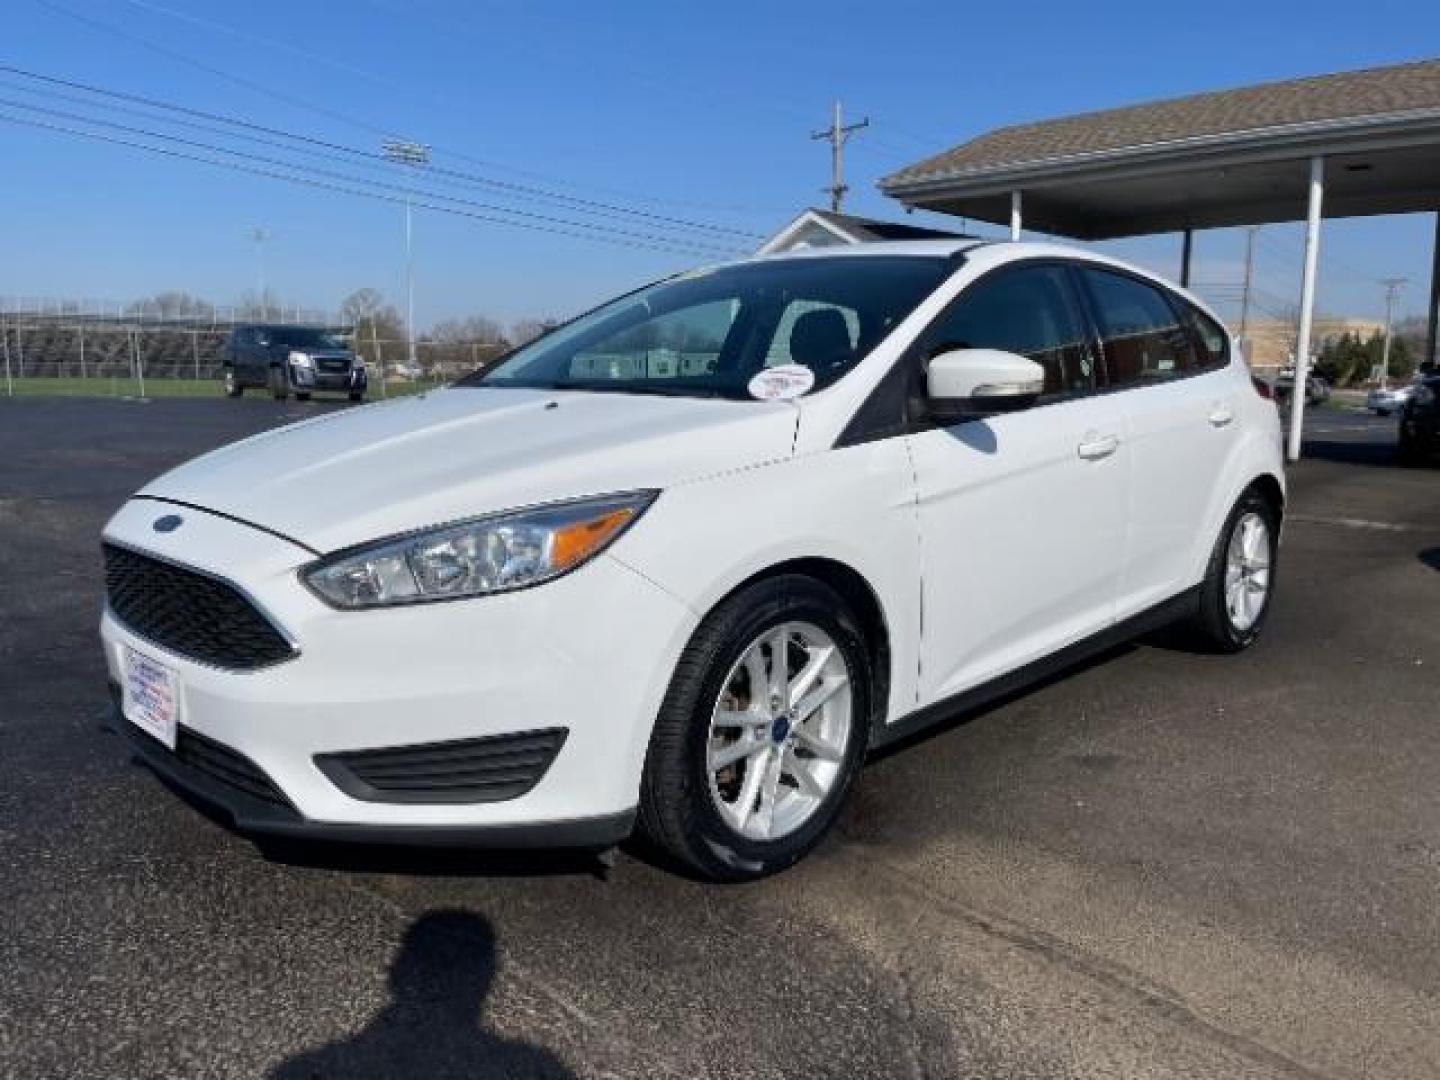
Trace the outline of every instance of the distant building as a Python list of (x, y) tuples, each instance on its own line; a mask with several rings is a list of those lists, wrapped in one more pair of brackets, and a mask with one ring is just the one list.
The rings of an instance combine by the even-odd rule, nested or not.
[(880, 241), (939, 239), (965, 239), (966, 234), (809, 208), (804, 211), (757, 249), (757, 254), (769, 254), (793, 250)]
[[(1248, 322), (1243, 345), (1247, 360), (1252, 368), (1265, 373), (1270, 373), (1293, 363), (1297, 328), (1296, 319), (1252, 318)], [(1383, 330), (1383, 322), (1365, 318), (1320, 316), (1315, 319), (1313, 337), (1317, 354), (1325, 345), (1347, 333), (1356, 334), (1364, 340)], [(1238, 320), (1230, 320), (1230, 330), (1239, 335)]]

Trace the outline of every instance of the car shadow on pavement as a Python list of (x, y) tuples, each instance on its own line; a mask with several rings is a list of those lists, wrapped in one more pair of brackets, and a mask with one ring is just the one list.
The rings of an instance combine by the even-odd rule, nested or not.
[(1306, 439), (1302, 447), (1302, 457), (1355, 465), (1386, 467), (1399, 467), (1396, 445), (1393, 441), (1383, 443), (1333, 440)]
[(279, 839), (252, 837), (257, 848), (267, 861), (305, 868), (363, 874), (396, 874), (414, 877), (491, 877), (604, 876), (607, 866), (604, 855), (591, 850), (550, 849), (503, 850), (456, 847), (410, 847)]
[(566, 1078), (574, 1075), (550, 1050), (522, 1041), (505, 1039), (484, 1025), (484, 1007), (498, 968), (498, 949), (492, 925), (483, 916), (460, 910), (437, 910), (422, 915), (411, 924), (389, 969), (390, 1002), (358, 1032), (289, 1058), (269, 1073), (270, 1080), (315, 1080), (341, 1077), (356, 1080), (397, 1077), (452, 1078)]

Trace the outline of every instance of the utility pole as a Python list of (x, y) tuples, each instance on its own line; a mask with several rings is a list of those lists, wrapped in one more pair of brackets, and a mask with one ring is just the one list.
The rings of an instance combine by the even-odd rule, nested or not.
[(1240, 342), (1247, 360), (1254, 362), (1250, 354), (1248, 338), (1248, 322), (1252, 287), (1253, 253), (1255, 238), (1261, 226), (1253, 225), (1247, 227), (1247, 231), (1239, 333)]
[(841, 104), (837, 99), (833, 104), (832, 120), (829, 128), (813, 132), (811, 137), (815, 140), (828, 140), (831, 145), (832, 179), (830, 186), (822, 189), (830, 194), (832, 212), (840, 212), (843, 197), (849, 189), (843, 178), (843, 147), (854, 132), (869, 126), (869, 118), (849, 125), (843, 125)]
[(262, 226), (251, 227), (250, 235), (256, 246), (258, 279), (258, 298), (261, 308), (261, 321), (268, 321), (268, 298), (266, 290), (266, 281), (264, 251), (263, 245), (272, 235), (270, 230)]
[[(406, 216), (406, 271), (407, 293), (407, 345), (408, 363), (412, 370), (418, 368), (416, 353), (414, 311), (412, 199), (407, 191), (405, 204)], [(430, 160), (430, 148), (424, 144), (386, 138), (381, 145), (382, 154), (387, 160), (414, 168), (424, 167)]]
[(1400, 290), (1409, 279), (1403, 278), (1388, 278), (1381, 281), (1386, 291), (1386, 312), (1380, 376), (1380, 385), (1383, 389), (1388, 385), (1389, 367), (1389, 359), (1391, 348), (1393, 316), (1393, 309)]

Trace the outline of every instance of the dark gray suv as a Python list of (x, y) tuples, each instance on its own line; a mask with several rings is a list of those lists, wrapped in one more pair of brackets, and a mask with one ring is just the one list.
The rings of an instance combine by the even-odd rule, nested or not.
[(362, 401), (369, 383), (365, 367), (339, 333), (321, 328), (265, 324), (235, 326), (230, 335), (223, 360), (224, 389), (229, 397), (240, 397), (246, 388), (268, 388), (276, 400), (285, 400), (292, 392), (298, 400), (307, 400), (316, 390), (346, 393), (351, 401)]

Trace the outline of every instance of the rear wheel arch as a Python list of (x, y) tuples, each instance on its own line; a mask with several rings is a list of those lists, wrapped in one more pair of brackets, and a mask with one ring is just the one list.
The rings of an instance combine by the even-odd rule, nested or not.
[(1272, 505), (1279, 517), (1283, 517), (1285, 506), (1285, 497), (1284, 490), (1279, 480), (1271, 474), (1265, 473), (1255, 478), (1248, 486), (1246, 490), (1253, 490)]

